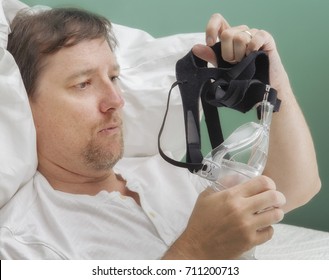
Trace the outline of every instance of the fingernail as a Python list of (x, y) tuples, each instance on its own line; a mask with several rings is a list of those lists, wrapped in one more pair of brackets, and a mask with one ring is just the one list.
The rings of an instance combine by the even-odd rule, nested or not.
[(206, 43), (208, 46), (212, 46), (214, 43), (214, 41), (212, 37), (208, 36), (206, 39)]

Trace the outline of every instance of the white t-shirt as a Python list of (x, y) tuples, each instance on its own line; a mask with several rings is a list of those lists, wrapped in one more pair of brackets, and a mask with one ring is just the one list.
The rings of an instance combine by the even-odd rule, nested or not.
[(172, 166), (158, 156), (144, 158), (124, 159), (116, 166), (115, 171), (124, 177), (130, 190), (137, 192), (140, 197), (141, 207), (132, 198), (123, 196), (118, 192), (110, 192), (102, 191), (95, 196), (83, 195), (75, 195), (54, 190), (49, 184), (43, 175), (37, 172), (32, 180), (19, 190), (8, 204), (0, 210), (0, 259), (157, 259), (161, 258), (168, 248), (177, 238), (185, 228), (199, 192), (203, 189), (203, 183), (197, 177), (186, 170)]

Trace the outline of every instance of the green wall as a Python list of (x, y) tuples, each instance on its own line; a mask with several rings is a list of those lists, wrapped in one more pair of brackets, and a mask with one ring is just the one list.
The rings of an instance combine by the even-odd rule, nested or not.
[[(156, 37), (179, 33), (204, 31), (204, 27), (212, 13), (220, 11), (232, 25), (246, 24), (251, 27), (255, 27), (267, 30), (274, 35), (283, 61), (290, 76), (292, 85), (309, 125), (314, 138), (322, 182), (322, 190), (310, 203), (286, 215), (284, 222), (307, 227), (329, 231), (329, 172), (325, 170), (329, 164), (329, 147), (328, 120), (329, 112), (326, 106), (329, 104), (328, 74), (329, 60), (329, 23), (328, 19), (329, 1), (323, 0), (288, 0), (284, 1), (262, 0), (161, 0), (100, 0), (96, 1), (78, 0), (23, 0), (26, 4), (33, 5), (40, 4), (52, 6), (75, 6), (85, 8), (104, 15), (116, 23), (144, 29)], [(208, 143), (204, 143), (204, 151), (209, 149)]]

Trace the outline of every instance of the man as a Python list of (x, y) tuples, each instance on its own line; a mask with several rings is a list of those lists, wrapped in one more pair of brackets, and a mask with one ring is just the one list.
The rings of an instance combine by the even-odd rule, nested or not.
[(221, 192), (214, 192), (208, 189), (201, 192), (195, 176), (165, 163), (156, 158), (139, 164), (138, 158), (133, 164), (121, 159), (123, 152), (123, 140), (121, 111), (124, 104), (117, 81), (121, 71), (115, 56), (115, 39), (111, 32), (111, 24), (104, 18), (82, 11), (71, 9), (55, 9), (34, 15), (23, 13), (14, 20), (8, 42), (8, 49), (13, 55), (20, 69), (29, 98), (37, 133), (38, 171), (31, 182), (22, 188), (1, 211), (0, 235), (2, 240), (0, 251), (0, 258), (59, 259), (235, 259), (250, 249), (269, 240), (273, 233), (272, 225), (282, 220), (284, 213), (304, 204), (320, 189), (320, 183), (312, 140), (304, 119), (291, 90), (288, 78), (279, 57), (273, 38), (267, 32), (242, 26), (231, 27), (221, 15), (215, 13), (209, 21), (206, 31), (208, 46), (196, 45), (193, 50), (196, 55), (210, 62), (214, 62), (214, 54), (209, 47), (217, 40), (217, 36), (221, 39), (223, 59), (235, 64), (252, 51), (262, 49), (269, 55), (271, 85), (277, 89), (282, 105), (280, 112), (273, 117), (269, 155), (264, 175)]

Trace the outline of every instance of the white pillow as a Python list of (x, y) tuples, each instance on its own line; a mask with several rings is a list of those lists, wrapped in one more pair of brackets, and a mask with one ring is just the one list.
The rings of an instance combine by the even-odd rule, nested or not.
[[(121, 84), (125, 100), (124, 115), (125, 147), (125, 157), (147, 156), (158, 154), (157, 137), (163, 118), (166, 106), (168, 92), (175, 79), (175, 64), (177, 60), (185, 55), (195, 43), (202, 43), (204, 35), (200, 33), (194, 34), (182, 34), (156, 39), (147, 33), (143, 31), (114, 24), (114, 31), (119, 43), (116, 54), (121, 68)], [(14, 16), (19, 9), (27, 6), (18, 1), (10, 0), (4, 2), (1, 0), (0, 13), (0, 208), (6, 203), (19, 188), (32, 178), (37, 168), (36, 139), (34, 124), (25, 89), (18, 69), (12, 56), (6, 50), (8, 30), (8, 23)], [(171, 151), (176, 158), (180, 158), (185, 153), (185, 138), (182, 108), (179, 94), (177, 89), (172, 95), (170, 109), (162, 141), (162, 149)]]
[[(6, 6), (2, 6), (5, 2), (1, 1), (0, 12), (0, 208), (9, 200), (19, 187), (25, 184), (34, 174), (37, 166), (35, 130), (26, 92), (18, 69), (12, 56), (6, 50), (8, 30), (9, 30), (4, 8), (11, 7), (6, 0)], [(12, 1), (15, 6), (17, 1)]]
[[(121, 73), (120, 77), (124, 98), (126, 102), (124, 109), (125, 147), (125, 156), (146, 156), (158, 154), (157, 139), (159, 130), (162, 123), (166, 107), (169, 89), (175, 80), (175, 66), (176, 62), (190, 51), (193, 45), (204, 41), (204, 34), (200, 33), (182, 34), (155, 39), (143, 31), (118, 25), (114, 25), (114, 31), (119, 42), (119, 46), (116, 53), (121, 69)], [(170, 103), (170, 108), (165, 127), (161, 141), (163, 150), (171, 151), (175, 158), (179, 159), (185, 154), (185, 135), (182, 105), (178, 87), (173, 90)]]

